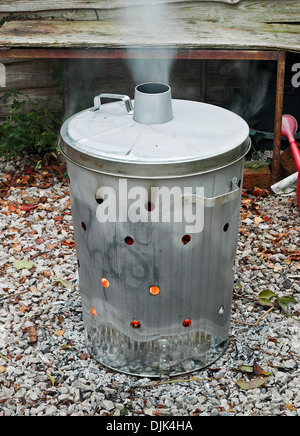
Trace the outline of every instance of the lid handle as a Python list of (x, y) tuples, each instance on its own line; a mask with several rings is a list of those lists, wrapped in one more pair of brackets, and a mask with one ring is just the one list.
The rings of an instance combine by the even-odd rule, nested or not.
[(101, 104), (101, 98), (118, 99), (124, 101), (126, 109), (129, 114), (133, 114), (133, 106), (130, 97), (126, 95), (114, 94), (102, 93), (94, 98), (94, 107), (90, 110), (95, 111), (100, 110)]

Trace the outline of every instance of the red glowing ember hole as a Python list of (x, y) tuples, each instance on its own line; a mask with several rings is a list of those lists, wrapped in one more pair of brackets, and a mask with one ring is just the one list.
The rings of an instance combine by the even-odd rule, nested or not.
[(155, 207), (153, 203), (151, 202), (147, 202), (149, 203), (146, 203), (145, 207), (148, 212), (152, 212), (153, 211)]
[(191, 320), (189, 319), (185, 319), (182, 323), (183, 326), (186, 327), (190, 327), (191, 323)]
[(182, 238), (182, 243), (185, 245), (189, 243), (191, 239), (191, 236), (189, 235), (184, 235)]
[(124, 240), (127, 245), (133, 245), (134, 241), (134, 239), (132, 237), (128, 236), (127, 235)]
[(155, 296), (159, 294), (160, 292), (160, 288), (157, 286), (151, 286), (149, 290), (151, 294)]
[(93, 316), (97, 316), (97, 312), (92, 306), (91, 311), (91, 312)]
[(81, 226), (84, 231), (86, 231), (86, 224), (83, 222), (81, 222)]
[(109, 282), (106, 278), (102, 278), (101, 281), (102, 285), (107, 288), (108, 286), (109, 288), (110, 283)]
[(136, 329), (140, 328), (141, 327), (141, 323), (138, 321), (134, 320), (131, 322), (131, 326)]

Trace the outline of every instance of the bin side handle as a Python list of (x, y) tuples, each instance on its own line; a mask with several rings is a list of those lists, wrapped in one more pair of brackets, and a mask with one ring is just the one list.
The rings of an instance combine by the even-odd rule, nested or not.
[(130, 97), (126, 95), (116, 94), (111, 94), (103, 93), (93, 98), (95, 99), (94, 100), (94, 107), (90, 109), (92, 110), (90, 111), (95, 111), (100, 110), (101, 104), (101, 98), (118, 99), (122, 100), (125, 104), (126, 109), (128, 113), (132, 115), (133, 113), (133, 106)]
[(183, 197), (183, 201), (186, 203), (196, 203), (201, 205), (205, 207), (213, 207), (225, 204), (226, 203), (230, 202), (238, 198), (239, 194), (239, 190), (238, 181), (236, 177), (232, 179), (232, 189), (230, 192), (214, 197), (202, 197), (198, 195), (193, 194), (191, 195), (187, 195)]

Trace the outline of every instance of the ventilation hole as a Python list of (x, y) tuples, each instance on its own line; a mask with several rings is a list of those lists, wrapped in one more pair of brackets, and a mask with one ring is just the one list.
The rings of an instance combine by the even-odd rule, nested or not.
[(137, 329), (141, 327), (141, 323), (139, 321), (135, 320), (134, 319), (131, 323), (132, 328)]
[(241, 178), (238, 183), (238, 186), (240, 189), (241, 185)]
[(77, 262), (79, 269), (80, 267), (80, 260), (78, 258)]
[(92, 306), (91, 311), (91, 312), (93, 316), (97, 316), (97, 312)]
[(108, 286), (109, 288), (110, 283), (109, 282), (106, 278), (102, 278), (101, 281), (102, 285), (107, 288)]
[(149, 202), (147, 202), (145, 206), (146, 210), (149, 212), (153, 211), (155, 207), (154, 204), (155, 203)]
[(104, 200), (102, 197), (98, 196), (97, 195), (96, 193), (96, 201), (98, 204), (102, 204)]
[(189, 243), (191, 239), (191, 236), (189, 235), (184, 235), (182, 238), (182, 243), (185, 245)]
[(150, 294), (154, 295), (155, 296), (159, 294), (160, 292), (160, 288), (157, 286), (151, 286), (149, 290)]
[(134, 243), (134, 239), (132, 237), (128, 236), (124, 238), (124, 240), (127, 245), (132, 245)]
[(86, 231), (86, 224), (83, 222), (81, 222), (81, 226), (84, 231)]
[(229, 224), (227, 223), (226, 223), (223, 228), (223, 231), (226, 232), (227, 232), (228, 228), (229, 228)]
[(182, 323), (183, 326), (186, 327), (190, 327), (191, 323), (191, 320), (189, 319), (185, 319)]

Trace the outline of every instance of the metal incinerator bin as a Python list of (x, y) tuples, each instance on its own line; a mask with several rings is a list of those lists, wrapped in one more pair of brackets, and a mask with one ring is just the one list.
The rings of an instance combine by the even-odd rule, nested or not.
[[(158, 83), (146, 83), (136, 86), (134, 101), (125, 95), (102, 94), (94, 99), (94, 106), (71, 117), (63, 125), (61, 131), (60, 148), (67, 161), (83, 314), (88, 349), (96, 360), (108, 367), (128, 374), (152, 377), (173, 376), (205, 367), (221, 356), (226, 347), (229, 329), (239, 220), (244, 158), (250, 147), (249, 127), (243, 119), (231, 112), (216, 106), (192, 101), (172, 99), (170, 86)], [(119, 100), (102, 104), (104, 98)]]

